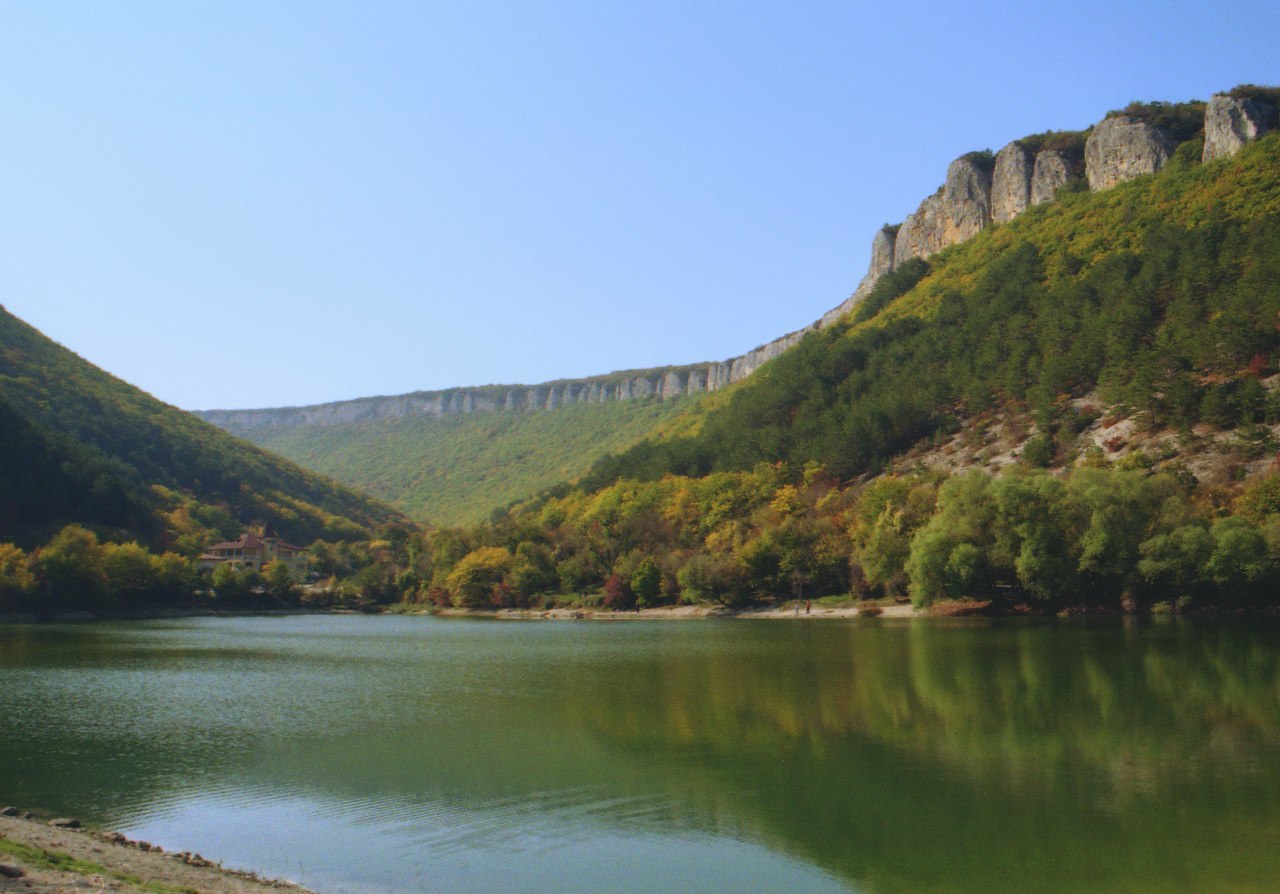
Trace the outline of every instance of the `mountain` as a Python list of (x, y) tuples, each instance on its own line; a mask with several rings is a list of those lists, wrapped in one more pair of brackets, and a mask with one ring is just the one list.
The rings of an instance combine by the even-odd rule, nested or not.
[[(713, 600), (730, 605), (782, 599), (859, 598), (859, 611), (879, 611), (872, 599), (910, 599), (919, 606), (960, 598), (1012, 612), (1273, 610), (1280, 587), (1280, 151), (1276, 89), (1243, 87), (1203, 102), (1130, 104), (1083, 132), (1034, 134), (999, 150), (967, 153), (949, 166), (945, 183), (905, 220), (875, 233), (871, 267), (854, 296), (745, 378), (678, 403), (639, 443), (595, 461), (587, 474), (517, 503), (470, 531), (439, 530), (376, 570), (390, 599), (442, 605), (531, 607), (599, 601), (616, 608)], [(473, 401), (465, 419), (553, 420), (564, 408), (484, 407)], [(602, 404), (573, 401), (572, 409), (595, 412)], [(303, 415), (285, 424), (318, 431)]]
[(257, 426), (244, 434), (254, 443), (396, 506), (420, 522), (470, 524), (485, 520), (494, 510), (585, 473), (594, 461), (611, 452), (621, 452), (645, 438), (697, 399), (685, 398), (678, 400), (628, 400), (589, 405), (576, 403), (550, 412), (479, 412), (438, 417), (416, 415), (321, 425)]
[[(1221, 162), (1276, 127), (1276, 89), (1244, 86), (1204, 102), (1131, 104), (1085, 131), (1040, 133), (1014, 141), (998, 151), (967, 152), (949, 165), (944, 184), (900, 224), (885, 226), (873, 236), (870, 269), (853, 295), (806, 328), (729, 361), (525, 386), (486, 386), (273, 410), (209, 411), (204, 418), (358, 487), (370, 488), (420, 518), (446, 523), (473, 520), (511, 499), (577, 474), (626, 441), (653, 440), (669, 447), (640, 446), (619, 464), (599, 466), (593, 481), (607, 480), (611, 471), (702, 470), (791, 455), (780, 441), (827, 438), (822, 454), (848, 473), (865, 470), (955, 421), (937, 407), (953, 397), (934, 378), (917, 381), (919, 394), (901, 404), (901, 394), (889, 387), (879, 402), (860, 398), (858, 413), (882, 420), (869, 427), (845, 420), (850, 429), (839, 432), (834, 418), (793, 424), (805, 408), (773, 400), (774, 417), (755, 404), (766, 389), (785, 390), (799, 383), (783, 382), (797, 352), (835, 364), (828, 348), (845, 340), (851, 318), (864, 343), (857, 351), (905, 352), (913, 323), (894, 323), (903, 317), (919, 320), (933, 313), (943, 293), (968, 288), (1035, 220), (1041, 229), (1026, 236), (1051, 276), (1064, 264), (1101, 277), (1093, 262), (1101, 251), (1113, 259), (1157, 228), (1186, 223), (1179, 196), (1158, 196), (1162, 217), (1134, 204), (1100, 229), (1092, 216), (1134, 194), (1131, 189), (1091, 205), (1090, 196), (1107, 196), (1130, 181)], [(617, 438), (584, 437), (584, 433), (615, 424), (594, 412), (617, 401), (652, 403), (682, 397), (684, 406), (657, 410), (649, 420), (630, 420)], [(1264, 190), (1242, 213), (1268, 214)], [(831, 396), (799, 388), (827, 412)], [(503, 420), (469, 425), (450, 420), (460, 416)], [(712, 427), (698, 440), (668, 436), (702, 430), (704, 423)], [(848, 376), (838, 371), (820, 387), (830, 388)], [(554, 462), (544, 450), (516, 445), (553, 444)], [(700, 457), (671, 458), (681, 450), (701, 450)], [(1002, 333), (1014, 316), (991, 322)], [(548, 421), (569, 406), (583, 411)], [(1091, 363), (1099, 358), (1075, 356), (1070, 362)], [(495, 484), (497, 469), (511, 486)], [(936, 371), (913, 367), (913, 374), (932, 375)], [(1038, 277), (1036, 270), (1017, 270), (1017, 275)]]
[[(618, 606), (709, 599), (730, 603), (797, 597), (909, 597), (920, 606), (966, 596), (1018, 611), (1117, 611), (1274, 606), (1280, 586), (1280, 139), (1271, 104), (1250, 136), (1221, 153), (1212, 150), (1214, 103), (1131, 107), (1099, 124), (1083, 141), (1080, 174), (1043, 201), (961, 239), (954, 224), (983, 195), (968, 188), (989, 159), (972, 157), (952, 169), (963, 188), (946, 188), (896, 231), (890, 264), (845, 315), (813, 332), (747, 379), (680, 412), (655, 437), (600, 461), (579, 481), (514, 506), (459, 568), (500, 578), (504, 599), (533, 601), (557, 583), (525, 584), (529, 568), (553, 567), (560, 588), (579, 593), (602, 587), (606, 604)], [(952, 244), (901, 241), (902, 232), (927, 233), (930, 227)], [(462, 572), (453, 574), (455, 603), (470, 598)]]
[(39, 543), (64, 524), (76, 522), (161, 547), (191, 551), (211, 536), (230, 536), (255, 519), (269, 519), (292, 539), (365, 537), (372, 526), (404, 519), (396, 510), (226, 433), (102, 371), (0, 308), (0, 471), (0, 542)]

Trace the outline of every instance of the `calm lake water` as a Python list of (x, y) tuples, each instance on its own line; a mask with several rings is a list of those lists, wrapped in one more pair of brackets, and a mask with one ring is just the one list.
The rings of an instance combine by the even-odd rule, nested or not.
[(525, 622), (328, 616), (0, 627), (0, 801), (73, 815), (163, 845), (299, 881), (323, 892), (1156, 892), (1276, 891), (1280, 883), (1280, 626), (1262, 621), (1014, 622), (883, 621)]

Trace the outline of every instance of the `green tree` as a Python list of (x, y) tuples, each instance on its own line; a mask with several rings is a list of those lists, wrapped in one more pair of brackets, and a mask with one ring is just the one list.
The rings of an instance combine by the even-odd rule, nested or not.
[(298, 597), (298, 588), (288, 567), (284, 562), (274, 561), (265, 566), (263, 574), (267, 590), (274, 599), (286, 604), (296, 604)]
[(108, 589), (117, 604), (139, 606), (155, 601), (162, 595), (163, 584), (160, 578), (159, 562), (149, 552), (136, 543), (104, 544), (102, 548), (103, 566), (106, 576)]
[(729, 558), (715, 555), (695, 554), (677, 571), (677, 580), (681, 589), (681, 599), (687, 602), (714, 601), (727, 605), (741, 604), (749, 599), (741, 568)]
[(251, 566), (240, 569), (229, 563), (220, 564), (213, 572), (210, 581), (214, 592), (214, 596), (218, 603), (233, 607), (247, 604), (253, 601), (264, 584), (261, 574)]
[(495, 590), (511, 568), (512, 556), (504, 547), (482, 547), (469, 553), (459, 560), (447, 577), (448, 587), (453, 596), (454, 604), (463, 607), (482, 607), (490, 605)]
[(0, 611), (21, 611), (30, 607), (37, 585), (36, 577), (32, 572), (30, 558), (23, 550), (12, 544), (0, 542)]
[(49, 599), (49, 606), (57, 608), (90, 607), (104, 605), (108, 595), (108, 577), (104, 565), (105, 553), (96, 535), (80, 525), (68, 525), (59, 531), (38, 554), (38, 571)]
[(993, 541), (997, 506), (992, 493), (991, 478), (984, 472), (976, 470), (948, 480), (938, 492), (937, 513), (914, 535), (907, 565), (911, 599), (918, 606), (929, 605), (937, 599), (973, 595), (983, 586), (982, 573), (985, 569), (984, 547)]
[(652, 606), (657, 603), (661, 585), (661, 571), (657, 562), (651, 557), (646, 557), (639, 565), (630, 578), (630, 585), (639, 606), (643, 608)]
[(1206, 571), (1215, 547), (1214, 539), (1206, 527), (1198, 524), (1183, 524), (1171, 531), (1155, 534), (1140, 546), (1141, 558), (1137, 568), (1155, 595), (1175, 597), (1193, 596), (1205, 581)]
[(1274, 569), (1263, 534), (1242, 518), (1231, 516), (1215, 522), (1210, 530), (1213, 542), (1213, 549), (1205, 569), (1212, 582), (1217, 585), (1219, 597), (1233, 602), (1246, 601), (1254, 597), (1262, 583)]
[(1236, 501), (1236, 510), (1247, 519), (1255, 523), (1260, 523), (1269, 515), (1280, 513), (1280, 471), (1273, 470), (1256, 477), (1248, 483)]
[(558, 586), (559, 580), (555, 563), (550, 551), (545, 545), (526, 541), (517, 546), (507, 581), (515, 596), (526, 600), (536, 594), (550, 592)]

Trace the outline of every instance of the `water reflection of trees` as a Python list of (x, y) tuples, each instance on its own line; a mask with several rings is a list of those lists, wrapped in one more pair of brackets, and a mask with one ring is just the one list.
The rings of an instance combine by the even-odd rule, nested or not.
[[(397, 809), (428, 827), (441, 803), (477, 813), (510, 802), (556, 811), (568, 825), (665, 834), (704, 832), (757, 839), (876, 892), (1269, 890), (1280, 868), (1280, 659), (1276, 625), (1110, 621), (1103, 623), (800, 624), (748, 623), (621, 627), (450, 626), (456, 646), (381, 629), (376, 661), (357, 640), (322, 638), (274, 651), (260, 637), (173, 633), (152, 639), (88, 628), (6, 639), (0, 665), (8, 680), (50, 681), (1, 702), (14, 722), (0, 752), (24, 763), (0, 762), (0, 781), (19, 802), (87, 811), (86, 799), (110, 810), (129, 800), (150, 808), (233, 779), (238, 790), (298, 794), (351, 811)], [(335, 620), (334, 630), (353, 637), (365, 628)], [(42, 723), (24, 723), (25, 710), (42, 712)]]
[(580, 720), (621, 753), (680, 751), (698, 770), (683, 779), (690, 788), (713, 787), (720, 806), (775, 844), (876, 890), (1084, 890), (1209, 890), (1230, 873), (1232, 890), (1266, 890), (1280, 863), (1280, 656), (1272, 625), (1108, 622), (1104, 624), (867, 625), (811, 631), (802, 649), (676, 656), (602, 680), (596, 696), (573, 706)]

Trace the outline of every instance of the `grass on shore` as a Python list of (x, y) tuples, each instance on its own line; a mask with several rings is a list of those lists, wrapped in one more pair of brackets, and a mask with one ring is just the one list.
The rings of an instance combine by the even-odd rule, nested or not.
[(20, 861), (30, 868), (66, 872), (88, 877), (95, 876), (120, 882), (151, 894), (200, 894), (196, 889), (147, 881), (133, 874), (116, 871), (95, 863), (79, 859), (63, 853), (46, 850), (10, 840), (0, 836), (0, 852)]

